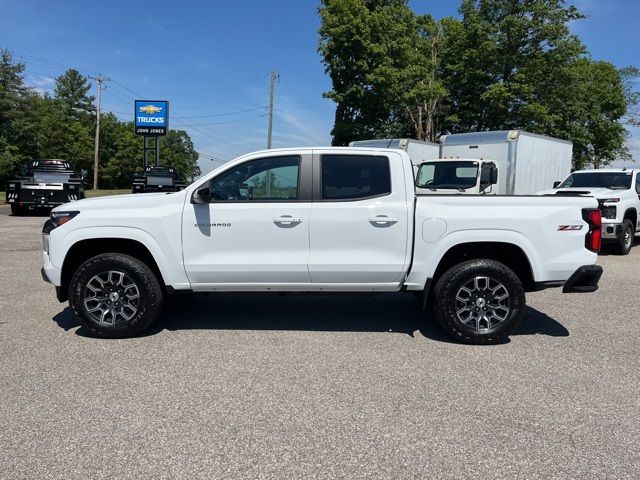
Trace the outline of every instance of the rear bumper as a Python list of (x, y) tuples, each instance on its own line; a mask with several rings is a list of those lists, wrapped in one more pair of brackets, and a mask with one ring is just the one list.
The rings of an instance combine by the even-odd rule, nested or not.
[(587, 265), (578, 268), (564, 284), (563, 289), (563, 293), (587, 293), (596, 291), (598, 288), (598, 283), (603, 272), (602, 266), (594, 265)]

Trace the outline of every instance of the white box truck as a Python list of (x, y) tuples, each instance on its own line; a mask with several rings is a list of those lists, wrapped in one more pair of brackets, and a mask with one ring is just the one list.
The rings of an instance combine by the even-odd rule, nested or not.
[[(555, 182), (564, 180), (571, 172), (572, 158), (572, 142), (517, 130), (511, 131), (494, 131), (446, 135), (440, 137), (440, 158), (445, 160), (473, 162), (473, 159), (494, 162), (497, 168), (497, 184), (484, 192), (502, 195), (532, 195), (542, 190), (552, 188)], [(465, 193), (480, 193), (474, 189), (465, 189)], [(437, 188), (437, 181), (430, 185)], [(478, 181), (482, 170), (478, 169)]]
[(353, 141), (349, 143), (349, 147), (355, 147), (364, 148), (368, 147), (373, 148), (383, 148), (387, 149), (391, 148), (404, 150), (409, 156), (416, 172), (418, 167), (425, 161), (439, 158), (440, 154), (440, 145), (437, 143), (428, 142), (414, 139), (404, 138), (401, 139), (395, 138), (393, 139), (376, 139)]

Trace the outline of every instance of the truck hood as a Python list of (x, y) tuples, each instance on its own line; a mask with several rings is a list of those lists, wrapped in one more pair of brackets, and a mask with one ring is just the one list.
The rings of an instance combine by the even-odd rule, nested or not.
[(569, 188), (553, 189), (538, 192), (537, 195), (555, 195), (560, 196), (569, 195), (567, 196), (575, 195), (592, 196), (598, 199), (615, 197), (616, 195), (620, 195), (621, 190), (613, 190), (605, 188), (586, 188), (573, 187)]
[(64, 204), (53, 209), (54, 212), (61, 211), (83, 211), (112, 210), (138, 208), (155, 207), (164, 204), (174, 203), (183, 201), (185, 195), (184, 191), (170, 193), (149, 193), (107, 196), (101, 197), (84, 199)]

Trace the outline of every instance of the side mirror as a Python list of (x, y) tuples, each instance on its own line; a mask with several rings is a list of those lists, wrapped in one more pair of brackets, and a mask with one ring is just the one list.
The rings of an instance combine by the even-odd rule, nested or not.
[(495, 165), (491, 167), (490, 175), (490, 179), (489, 180), (491, 185), (494, 185), (498, 183), (498, 169)]
[(557, 187), (562, 183), (559, 181), (555, 181), (553, 184), (553, 189), (559, 188)]
[(192, 204), (209, 204), (211, 201), (211, 190), (209, 186), (205, 186), (207, 187), (202, 187), (196, 190), (193, 195), (191, 201)]

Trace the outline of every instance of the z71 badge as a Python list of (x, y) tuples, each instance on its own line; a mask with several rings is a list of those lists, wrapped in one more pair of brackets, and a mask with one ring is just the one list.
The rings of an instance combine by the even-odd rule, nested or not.
[(557, 230), (560, 231), (578, 231), (582, 230), (583, 226), (584, 225), (559, 225)]

